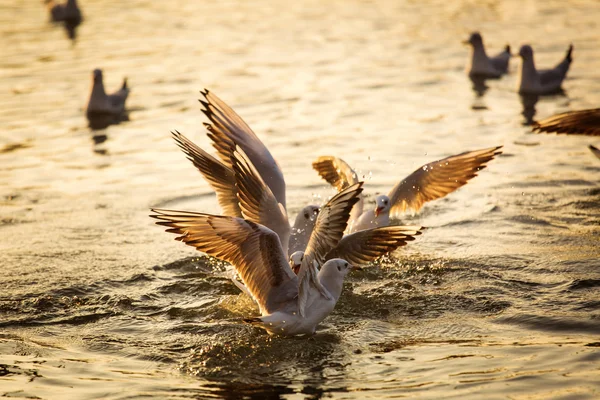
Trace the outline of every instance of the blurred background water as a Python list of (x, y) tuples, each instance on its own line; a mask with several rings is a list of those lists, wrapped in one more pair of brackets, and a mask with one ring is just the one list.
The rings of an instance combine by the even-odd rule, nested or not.
[[(538, 67), (551, 67), (562, 58), (569, 43), (575, 44), (574, 60), (562, 95), (542, 98), (534, 106), (537, 119), (568, 110), (600, 106), (600, 8), (597, 1), (307, 1), (294, 3), (273, 1), (166, 2), (89, 0), (81, 3), (85, 19), (73, 44), (61, 28), (50, 24), (42, 2), (7, 0), (0, 4), (0, 266), (0, 396), (43, 399), (224, 398), (431, 398), (592, 399), (600, 397), (600, 162), (586, 148), (596, 138), (530, 134), (517, 91), (518, 59), (511, 60), (510, 75), (488, 83), (484, 93), (474, 91), (464, 71), (469, 52), (461, 43), (472, 30), (480, 30), (490, 53), (527, 42), (533, 45)], [(292, 216), (307, 203), (320, 203), (334, 193), (309, 166), (316, 156), (330, 154), (342, 157), (363, 175), (371, 199), (426, 162), (467, 150), (504, 145), (504, 152), (465, 187), (402, 221), (429, 226), (427, 232), (402, 250), (350, 278), (337, 307), (314, 338), (272, 338), (240, 321), (256, 312), (252, 302), (216, 272), (222, 265), (175, 241), (147, 217), (151, 206), (219, 212), (210, 188), (174, 144), (168, 131), (176, 129), (208, 149), (197, 97), (206, 86), (238, 111), (270, 149), (283, 169), (288, 184), (288, 206)], [(108, 92), (117, 89), (125, 75), (132, 90), (128, 103), (130, 121), (97, 132), (88, 129), (84, 111), (94, 68), (103, 68)]]

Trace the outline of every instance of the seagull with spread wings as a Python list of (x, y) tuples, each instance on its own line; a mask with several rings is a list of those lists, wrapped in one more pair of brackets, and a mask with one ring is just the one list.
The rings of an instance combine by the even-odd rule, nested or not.
[(154, 209), (151, 217), (158, 219), (157, 224), (168, 227), (167, 232), (179, 234), (176, 239), (205, 253), (231, 263), (235, 268), (252, 297), (259, 306), (261, 317), (246, 320), (263, 328), (272, 334), (291, 335), (315, 333), (317, 325), (331, 313), (341, 294), (344, 278), (354, 267), (345, 260), (337, 258), (325, 261), (319, 271), (317, 267), (325, 258), (327, 249), (335, 248), (343, 235), (350, 211), (362, 189), (362, 181), (336, 194), (323, 208), (317, 219), (298, 276), (293, 272), (289, 265), (278, 234), (263, 225), (238, 217), (220, 216), (200, 213)]
[[(376, 197), (376, 205), (375, 209), (364, 210), (364, 200), (361, 198), (351, 213), (352, 219), (349, 223), (349, 233), (356, 232), (377, 227), (384, 227), (389, 225), (390, 217), (397, 218), (408, 209), (418, 211), (425, 202), (441, 198), (463, 186), (481, 170), (485, 168), (487, 163), (500, 153), (501, 146), (465, 152), (426, 164), (416, 170), (393, 187), (387, 195), (381, 195)], [(339, 191), (358, 181), (358, 177), (354, 170), (342, 159), (332, 156), (321, 156), (313, 163), (313, 167), (321, 177), (333, 186)]]
[[(291, 255), (298, 251), (302, 252), (291, 261), (294, 271), (299, 271), (299, 261), (307, 247), (312, 232), (319, 214), (319, 207), (315, 205), (306, 206), (297, 216), (293, 228), (289, 225), (285, 203), (285, 181), (277, 163), (266, 147), (235, 112), (211, 92), (206, 90), (201, 92), (205, 98), (203, 111), (211, 122), (205, 124), (216, 149), (220, 160), (209, 154), (179, 132), (173, 132), (173, 136), (177, 144), (216, 192), (217, 198), (224, 215), (243, 218), (265, 226), (278, 234), (285, 254)], [(419, 226), (403, 226), (389, 229), (365, 232), (360, 235), (344, 237), (338, 247), (327, 249), (326, 261), (334, 257), (351, 259), (357, 265), (364, 265), (414, 240), (414, 236), (421, 234)]]

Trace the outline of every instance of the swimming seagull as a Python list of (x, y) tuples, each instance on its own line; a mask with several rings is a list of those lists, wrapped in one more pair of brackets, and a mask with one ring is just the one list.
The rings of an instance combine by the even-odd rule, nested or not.
[[(337, 194), (325, 205), (319, 215), (306, 252), (302, 260), (298, 276), (291, 270), (277, 234), (264, 226), (241, 218), (180, 211), (152, 209), (151, 217), (158, 219), (157, 224), (168, 227), (167, 231), (181, 235), (175, 238), (198, 250), (233, 264), (245, 285), (258, 305), (262, 317), (245, 320), (263, 328), (271, 334), (291, 335), (315, 333), (317, 325), (331, 313), (341, 294), (344, 277), (354, 268), (345, 260), (333, 259), (321, 264), (324, 254), (321, 249), (335, 247), (343, 235), (350, 210), (356, 201), (356, 197), (362, 190), (362, 183), (358, 183)], [(317, 265), (323, 266), (318, 270)]]
[(470, 63), (468, 68), (469, 74), (472, 78), (499, 78), (508, 71), (509, 61), (511, 57), (510, 46), (506, 45), (503, 51), (493, 57), (488, 57), (483, 42), (482, 38), (479, 32), (473, 32), (468, 39), (462, 43), (470, 44), (472, 51)]
[(519, 55), (522, 59), (521, 66), (519, 88), (519, 93), (526, 94), (533, 94), (542, 95), (560, 92), (562, 83), (566, 76), (572, 61), (572, 57), (573, 45), (571, 44), (567, 51), (564, 59), (552, 69), (542, 70), (537, 70), (534, 62), (533, 51), (530, 45), (524, 45), (520, 48)]
[(532, 131), (537, 132), (585, 135), (600, 136), (600, 108), (592, 109), (574, 111), (570, 111), (552, 116), (541, 121), (534, 123)]
[(99, 69), (93, 70), (93, 82), (90, 96), (87, 107), (86, 115), (92, 127), (99, 126), (106, 127), (107, 125), (120, 122), (125, 116), (125, 102), (129, 94), (130, 90), (127, 85), (127, 78), (124, 78), (123, 83), (120, 89), (114, 93), (107, 95), (103, 83), (103, 72)]
[(83, 19), (81, 11), (76, 0), (69, 0), (64, 4), (58, 4), (51, 0), (45, 0), (46, 6), (49, 11), (52, 22), (64, 22), (69, 38), (75, 39), (75, 28), (80, 25)]
[[(416, 170), (393, 187), (387, 195), (381, 195), (376, 198), (376, 207), (362, 212), (358, 217), (349, 222), (349, 233), (376, 227), (389, 226), (390, 217), (397, 218), (408, 209), (418, 211), (425, 202), (441, 198), (461, 187), (474, 177), (477, 176), (477, 172), (485, 168), (488, 162), (501, 153), (502, 145), (490, 148), (465, 152), (426, 164)], [(339, 190), (344, 189), (349, 182), (353, 182), (356, 178), (356, 174), (342, 159), (331, 156), (324, 156), (318, 158), (313, 164), (313, 168), (318, 172), (320, 176)]]

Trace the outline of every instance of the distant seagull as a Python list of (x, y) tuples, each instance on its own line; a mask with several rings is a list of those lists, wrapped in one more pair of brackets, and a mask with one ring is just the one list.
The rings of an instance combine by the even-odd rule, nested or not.
[(482, 38), (479, 32), (473, 32), (468, 39), (463, 43), (471, 45), (472, 51), (469, 69), (469, 76), (476, 78), (499, 78), (508, 71), (509, 61), (511, 57), (510, 46), (506, 45), (503, 51), (493, 57), (488, 57), (483, 42)]
[(533, 131), (538, 132), (567, 134), (600, 136), (600, 108), (592, 109), (574, 111), (570, 111), (555, 115), (537, 122), (533, 124)]
[(356, 197), (362, 190), (360, 183), (336, 195), (325, 205), (320, 213), (297, 275), (292, 271), (277, 234), (262, 225), (240, 218), (179, 211), (153, 209), (152, 217), (159, 220), (158, 224), (168, 227), (167, 231), (180, 235), (176, 239), (210, 255), (231, 263), (236, 269), (246, 287), (258, 305), (262, 316), (245, 320), (261, 327), (270, 333), (283, 335), (314, 334), (318, 324), (332, 312), (341, 294), (344, 278), (354, 268), (346, 260), (335, 259), (324, 262), (324, 248), (334, 248), (343, 236), (350, 210), (356, 201)]
[(124, 78), (122, 86), (119, 90), (112, 94), (107, 95), (103, 83), (103, 75), (100, 69), (93, 70), (93, 82), (89, 102), (88, 102), (86, 114), (92, 128), (103, 128), (111, 124), (117, 123), (121, 121), (126, 117), (125, 112), (125, 102), (130, 91), (127, 85), (127, 79)]
[(600, 159), (600, 149), (592, 145), (589, 145), (589, 148), (596, 157)]
[(567, 51), (564, 59), (552, 69), (542, 70), (537, 70), (535, 66), (532, 47), (528, 45), (524, 45), (520, 48), (519, 55), (522, 59), (520, 71), (519, 93), (524, 94), (530, 94), (545, 95), (560, 92), (562, 83), (566, 77), (567, 73), (572, 62), (572, 55), (573, 45), (571, 44)]
[[(362, 196), (351, 214), (355, 218), (349, 222), (349, 233), (355, 232), (371, 228), (389, 226), (390, 217), (398, 217), (409, 208), (417, 212), (425, 202), (441, 198), (463, 186), (481, 170), (485, 168), (487, 163), (500, 153), (501, 146), (465, 152), (423, 165), (401, 181), (386, 195), (381, 195), (376, 198), (376, 208), (364, 211)], [(356, 174), (342, 159), (331, 156), (322, 156), (313, 163), (313, 167), (321, 177), (341, 191), (358, 178)]]
[(46, 0), (45, 2), (47, 7), (50, 12), (50, 17), (53, 22), (63, 22), (67, 31), (69, 38), (75, 39), (75, 30), (78, 25), (80, 25), (83, 19), (81, 11), (76, 0), (69, 0), (64, 4), (58, 4), (53, 1), (55, 0)]

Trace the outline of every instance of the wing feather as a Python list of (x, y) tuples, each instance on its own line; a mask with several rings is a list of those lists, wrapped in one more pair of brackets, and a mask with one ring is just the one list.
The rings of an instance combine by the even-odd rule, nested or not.
[(167, 232), (175, 233), (179, 235), (176, 239), (207, 254), (228, 262), (233, 265), (260, 308), (262, 315), (270, 314), (293, 301), (298, 294), (298, 280), (288, 263), (276, 233), (265, 227), (244, 219), (226, 216), (218, 216), (192, 212), (152, 209), (151, 217), (159, 220), (156, 224), (167, 227)]
[(485, 168), (485, 164), (501, 152), (501, 146), (465, 152), (426, 164), (416, 170), (410, 175), (400, 182), (389, 192), (388, 196), (392, 205), (389, 216), (398, 217), (408, 209), (418, 211), (425, 202), (443, 197), (466, 184), (473, 177), (477, 176), (477, 172)]
[(386, 227), (379, 227), (365, 230), (346, 235), (341, 239), (338, 245), (327, 254), (326, 259), (341, 258), (356, 266), (366, 265), (378, 258), (395, 250), (399, 247), (406, 245), (409, 241), (413, 241), (417, 235), (421, 235), (423, 227), (419, 226), (388, 226)]
[(238, 203), (235, 175), (233, 170), (206, 152), (178, 131), (173, 131), (172, 135), (177, 144), (187, 157), (200, 172), (216, 193), (218, 202), (221, 207), (223, 215), (238, 217), (242, 217), (241, 209)]
[(203, 107), (202, 111), (210, 121), (210, 124), (206, 124), (209, 137), (213, 142), (219, 156), (225, 164), (230, 165), (230, 156), (225, 148), (233, 143), (241, 147), (257, 170), (263, 180), (271, 189), (279, 203), (286, 205), (285, 192), (285, 183), (282, 171), (272, 155), (263, 143), (237, 113), (214, 94), (205, 89), (201, 93), (206, 100), (199, 100)]
[(571, 111), (555, 115), (541, 121), (534, 123), (533, 130), (539, 132), (566, 134), (578, 134), (585, 135), (600, 136), (600, 108), (585, 110)]
[(290, 234), (291, 230), (285, 209), (277, 201), (271, 190), (264, 182), (241, 148), (236, 146), (235, 150), (231, 156), (231, 161), (235, 175), (236, 185), (238, 189), (237, 194), (239, 200), (239, 204), (244, 218), (264, 226), (274, 231), (280, 239), (285, 254), (287, 254)]

